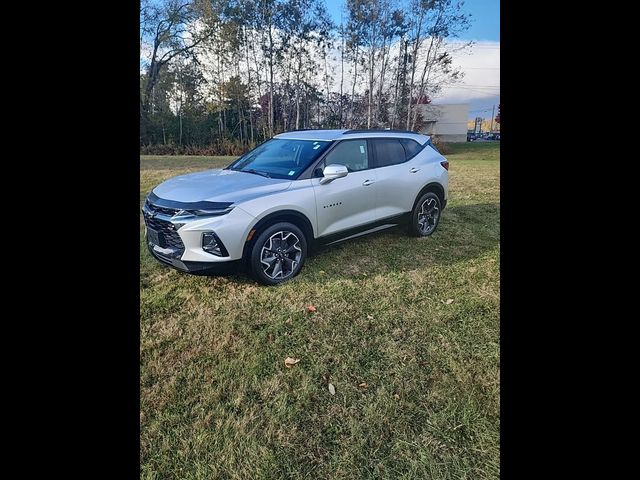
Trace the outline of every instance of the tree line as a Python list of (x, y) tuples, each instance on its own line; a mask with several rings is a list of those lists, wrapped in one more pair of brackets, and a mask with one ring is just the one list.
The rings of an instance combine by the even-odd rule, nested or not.
[(463, 10), (463, 2), (458, 0), (345, 0), (340, 24), (333, 23), (323, 0), (142, 0), (140, 14), (141, 73), (140, 78), (140, 150), (149, 153), (179, 153), (239, 154), (282, 131), (310, 128), (398, 128), (413, 130), (420, 128), (422, 120), (418, 105), (428, 103), (444, 86), (460, 79), (463, 75), (453, 63), (451, 54), (454, 48), (465, 48), (469, 44), (448, 42), (469, 27), (469, 16)]

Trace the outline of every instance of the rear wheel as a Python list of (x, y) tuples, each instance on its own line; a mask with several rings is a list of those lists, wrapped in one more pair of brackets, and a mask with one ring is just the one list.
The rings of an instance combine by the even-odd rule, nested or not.
[(410, 233), (416, 236), (428, 236), (434, 233), (438, 225), (441, 211), (441, 203), (439, 198), (434, 192), (428, 192), (421, 197), (416, 204), (413, 211), (410, 226)]
[(250, 270), (254, 279), (265, 285), (276, 285), (295, 277), (300, 271), (307, 256), (307, 242), (303, 233), (296, 225), (286, 222), (280, 222), (266, 228), (258, 237), (253, 245), (250, 255)]

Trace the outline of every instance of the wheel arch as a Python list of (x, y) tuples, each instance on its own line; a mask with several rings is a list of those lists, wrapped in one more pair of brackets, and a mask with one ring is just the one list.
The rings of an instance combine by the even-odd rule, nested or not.
[(440, 183), (436, 182), (430, 182), (421, 189), (415, 198), (412, 210), (413, 211), (419, 199), (425, 194), (429, 192), (433, 192), (439, 197), (440, 203), (444, 209), (445, 201), (445, 192), (444, 188)]
[(306, 215), (298, 211), (287, 209), (273, 212), (260, 219), (250, 230), (255, 232), (249, 242), (245, 242), (243, 249), (243, 258), (247, 259), (255, 242), (262, 231), (270, 225), (279, 222), (288, 222), (294, 224), (302, 231), (306, 238), (308, 247), (312, 245), (314, 241), (314, 232), (312, 224)]

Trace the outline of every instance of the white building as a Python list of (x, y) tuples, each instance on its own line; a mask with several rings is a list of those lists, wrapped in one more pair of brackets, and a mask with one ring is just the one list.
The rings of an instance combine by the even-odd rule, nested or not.
[(466, 142), (467, 132), (468, 104), (442, 104), (438, 105), (428, 104), (417, 104), (425, 126), (419, 132), (434, 137), (444, 142)]

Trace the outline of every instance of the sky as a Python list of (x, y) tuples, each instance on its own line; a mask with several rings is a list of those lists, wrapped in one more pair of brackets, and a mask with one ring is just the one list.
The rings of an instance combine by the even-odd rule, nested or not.
[[(447, 89), (433, 99), (433, 104), (458, 103), (469, 103), (469, 120), (479, 116), (485, 118), (491, 118), (493, 105), (497, 113), (497, 106), (500, 102), (500, 0), (465, 0), (463, 9), (471, 15), (471, 26), (458, 41), (474, 41), (474, 45), (466, 52), (454, 54), (454, 61), (466, 75), (460, 83)], [(329, 11), (335, 23), (339, 24), (342, 7), (344, 0), (325, 0)]]

